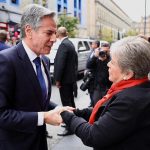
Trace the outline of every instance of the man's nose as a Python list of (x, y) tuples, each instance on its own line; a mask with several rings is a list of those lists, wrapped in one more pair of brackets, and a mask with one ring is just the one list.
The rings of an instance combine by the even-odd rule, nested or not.
[(50, 39), (50, 41), (56, 42), (56, 34), (53, 34)]

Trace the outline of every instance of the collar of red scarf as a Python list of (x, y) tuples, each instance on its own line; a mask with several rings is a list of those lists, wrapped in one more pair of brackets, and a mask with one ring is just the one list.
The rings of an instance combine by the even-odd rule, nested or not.
[(127, 88), (135, 86), (143, 83), (149, 80), (148, 79), (146, 76), (145, 78), (139, 79), (133, 79), (127, 80), (123, 80), (117, 83), (112, 85), (110, 89), (109, 89), (107, 93), (103, 98), (98, 101), (94, 107), (89, 120), (89, 123), (92, 124), (94, 123), (96, 115), (99, 109), (102, 105), (103, 104), (107, 101), (111, 99), (114, 95), (123, 90)]

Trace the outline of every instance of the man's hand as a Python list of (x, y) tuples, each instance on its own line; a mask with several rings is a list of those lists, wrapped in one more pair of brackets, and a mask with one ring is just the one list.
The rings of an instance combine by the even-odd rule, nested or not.
[(99, 56), (99, 52), (100, 52), (99, 48), (98, 48), (94, 50), (94, 56), (98, 58)]
[(47, 112), (44, 112), (44, 122), (48, 124), (54, 125), (57, 126), (55, 125), (60, 125), (63, 121), (60, 114), (61, 112), (66, 111), (73, 112), (73, 111), (75, 108), (68, 106), (63, 107), (59, 106), (58, 105), (55, 109)]
[(60, 113), (64, 111), (74, 112), (72, 111), (75, 110), (75, 108), (68, 106), (60, 107), (62, 106), (58, 106), (54, 109), (60, 112), (58, 113)]
[(46, 112), (44, 112), (44, 122), (48, 124), (55, 125), (56, 126), (61, 124), (62, 123), (62, 119), (60, 115), (60, 111), (56, 109)]

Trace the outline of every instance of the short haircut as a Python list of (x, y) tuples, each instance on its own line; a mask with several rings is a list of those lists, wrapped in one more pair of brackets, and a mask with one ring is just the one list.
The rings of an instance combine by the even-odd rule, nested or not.
[(57, 31), (57, 34), (63, 37), (66, 37), (68, 34), (67, 29), (64, 27), (59, 27)]
[(108, 43), (102, 43), (101, 47), (110, 47), (110, 44)]
[(125, 72), (128, 70), (129, 71), (133, 71), (134, 73), (134, 78), (142, 78), (146, 76), (148, 76), (148, 74), (150, 71), (150, 43), (144, 39), (134, 36), (136, 37), (128, 37), (118, 41), (117, 42), (112, 44), (110, 51), (111, 56), (116, 58), (119, 66), (122, 71)]
[(100, 41), (96, 40), (94, 42), (97, 46), (98, 48), (100, 45)]
[(54, 17), (55, 13), (56, 12), (51, 11), (48, 9), (40, 5), (35, 4), (31, 4), (27, 6), (21, 18), (21, 36), (23, 39), (26, 35), (25, 34), (25, 26), (28, 25), (29, 25), (35, 30), (39, 27), (42, 19), (47, 16), (52, 17)]

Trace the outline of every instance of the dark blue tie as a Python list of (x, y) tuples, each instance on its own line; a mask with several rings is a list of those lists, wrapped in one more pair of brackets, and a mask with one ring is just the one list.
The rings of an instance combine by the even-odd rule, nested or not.
[(43, 100), (44, 102), (46, 100), (47, 92), (45, 81), (42, 73), (41, 65), (41, 61), (40, 57), (36, 57), (33, 61), (36, 66), (37, 76), (41, 87)]

